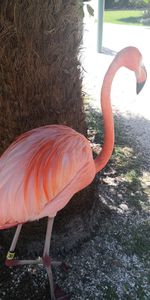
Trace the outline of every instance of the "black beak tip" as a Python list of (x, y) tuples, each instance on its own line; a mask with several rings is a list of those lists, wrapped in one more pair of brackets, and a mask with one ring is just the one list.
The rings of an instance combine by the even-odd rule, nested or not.
[(136, 93), (139, 94), (145, 84), (145, 81), (141, 82), (137, 82), (136, 89)]

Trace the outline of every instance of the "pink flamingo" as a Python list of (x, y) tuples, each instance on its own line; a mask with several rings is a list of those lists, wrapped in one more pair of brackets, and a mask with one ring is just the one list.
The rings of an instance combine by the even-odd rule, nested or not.
[[(52, 275), (51, 264), (56, 264), (56, 262), (51, 262), (49, 255), (50, 244), (53, 221), (58, 211), (62, 209), (69, 201), (73, 195), (91, 183), (96, 175), (107, 163), (112, 153), (114, 145), (114, 125), (110, 100), (111, 85), (115, 74), (119, 68), (123, 66), (135, 72), (137, 83), (137, 94), (141, 90), (146, 80), (146, 71), (142, 62), (142, 56), (138, 49), (134, 47), (126, 47), (118, 53), (108, 69), (104, 78), (101, 94), (101, 103), (104, 122), (104, 143), (101, 152), (94, 161), (89, 141), (83, 135), (78, 133), (71, 128), (61, 125), (50, 125), (34, 129), (23, 134), (12, 143), (0, 158), (0, 229), (8, 228), (17, 225), (17, 229), (9, 251), (7, 255), (6, 265), (10, 266), (37, 263), (43, 263), (47, 271), (50, 284), (51, 300), (58, 299), (55, 294)], [(44, 217), (48, 217), (47, 229), (43, 254), (42, 258), (37, 260), (18, 260), (14, 258), (14, 252), (22, 224), (29, 221), (33, 221)], [(63, 299), (69, 299), (65, 295)]]

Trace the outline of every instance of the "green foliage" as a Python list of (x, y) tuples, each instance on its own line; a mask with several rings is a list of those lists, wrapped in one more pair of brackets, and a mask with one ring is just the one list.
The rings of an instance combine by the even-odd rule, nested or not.
[(108, 9), (110, 8), (111, 9), (112, 7), (113, 9), (116, 3), (116, 1), (114, 0), (105, 0), (105, 8)]
[(147, 18), (145, 17), (149, 18), (150, 16), (150, 0), (145, 0), (143, 1), (147, 4), (146, 9), (144, 13), (144, 17)]
[(89, 15), (94, 16), (94, 10), (88, 3), (87, 6), (87, 10), (89, 14)]
[(90, 4), (89, 4), (85, 2), (89, 2), (92, 0), (79, 0), (79, 12), (83, 18), (84, 16), (84, 8), (85, 6), (90, 16), (94, 16), (94, 10)]
[(148, 0), (147, 0), (142, 1), (146, 4), (150, 3), (150, 1)]
[(105, 0), (105, 8), (108, 9), (117, 8), (115, 9), (120, 8), (135, 8), (133, 9), (144, 7), (148, 4), (150, 3), (150, 1), (148, 0), (112, 0), (108, 1), (110, 0)]

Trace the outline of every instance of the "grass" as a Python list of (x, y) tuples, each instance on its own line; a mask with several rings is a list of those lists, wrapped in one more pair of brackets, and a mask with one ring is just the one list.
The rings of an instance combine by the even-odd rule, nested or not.
[(132, 25), (144, 25), (140, 22), (143, 17), (143, 11), (139, 10), (106, 10), (104, 14), (104, 22), (117, 24)]

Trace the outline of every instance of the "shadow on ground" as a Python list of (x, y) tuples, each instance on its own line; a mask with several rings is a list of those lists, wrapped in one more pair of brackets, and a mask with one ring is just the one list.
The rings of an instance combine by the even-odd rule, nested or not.
[(140, 22), (142, 18), (142, 16), (140, 17), (135, 17), (121, 18), (117, 20), (124, 23), (131, 23), (134, 24), (132, 23), (136, 24), (140, 24)]
[[(143, 174), (148, 173), (147, 165), (143, 153), (139, 153), (136, 147), (135, 139), (130, 133), (129, 128), (124, 127), (125, 122), (125, 118), (117, 114), (115, 117), (115, 131), (116, 135), (115, 150), (109, 163), (101, 173), (97, 175), (94, 184), (82, 192), (81, 203), (80, 200), (80, 194), (73, 198), (65, 209), (60, 212), (56, 218), (54, 226), (51, 251), (52, 255), (56, 257), (65, 259), (71, 266), (69, 274), (56, 272), (55, 277), (59, 284), (73, 295), (71, 299), (132, 299), (147, 299), (150, 292), (148, 284), (148, 275), (147, 266), (150, 253), (149, 245), (150, 241), (149, 232), (150, 228), (149, 217), (149, 177), (145, 178)], [(45, 271), (39, 267), (22, 267), (9, 269), (4, 266), (4, 259), (13, 235), (14, 229), (0, 231), (0, 299), (5, 300), (18, 299), (49, 299), (49, 290), (47, 278)], [(46, 224), (46, 220), (25, 225), (17, 248), (16, 255), (30, 258), (41, 255)], [(88, 128), (88, 137), (92, 145), (94, 152), (98, 152), (103, 141), (103, 122), (99, 112), (88, 105), (86, 109)], [(140, 122), (147, 124), (145, 119), (133, 119), (129, 121), (136, 122), (140, 127)], [(39, 225), (45, 223), (41, 230)], [(94, 290), (95, 296), (92, 297)]]

